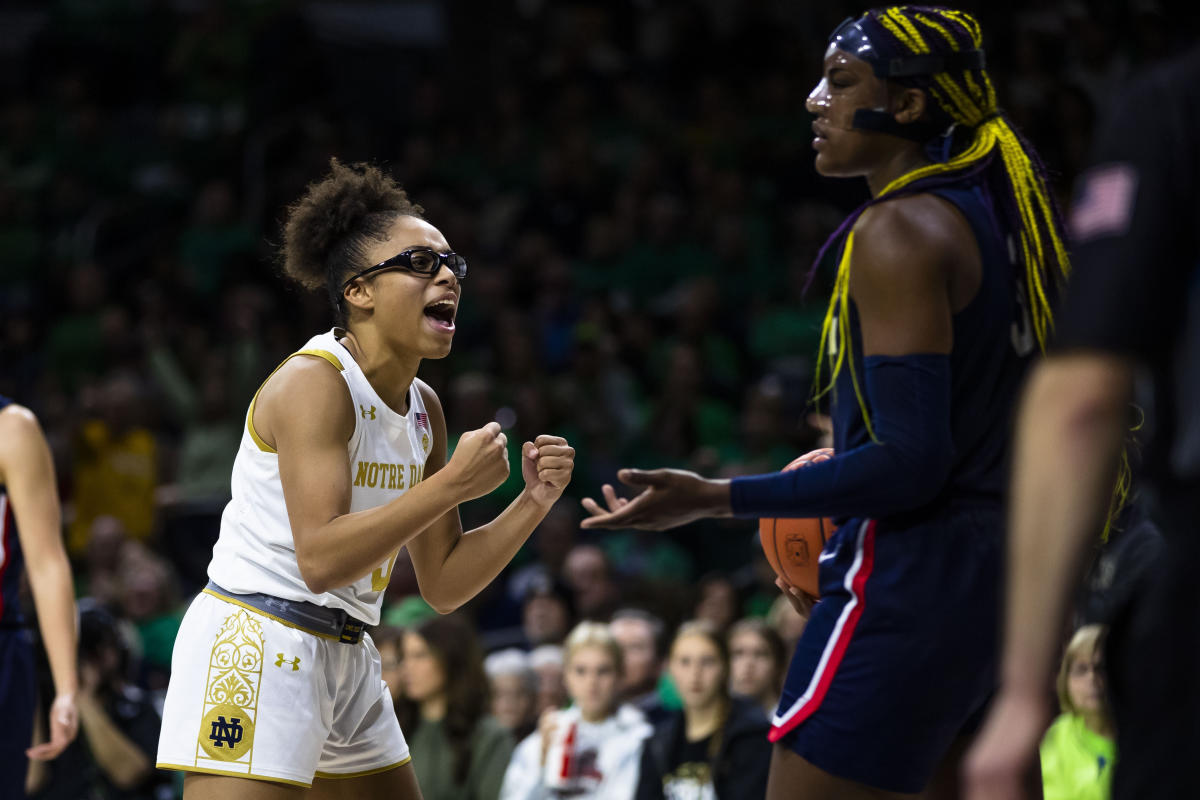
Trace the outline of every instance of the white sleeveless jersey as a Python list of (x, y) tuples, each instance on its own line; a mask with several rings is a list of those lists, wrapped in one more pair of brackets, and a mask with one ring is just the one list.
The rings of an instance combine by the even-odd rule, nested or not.
[[(230, 593), (261, 593), (341, 609), (370, 624), (378, 624), (382, 597), (398, 552), (349, 586), (318, 594), (311, 592), (301, 577), (280, 479), (277, 453), (258, 436), (252, 425), (254, 403), (253, 399), (231, 476), (232, 499), (224, 510), (219, 537), (207, 572), (211, 580)], [(297, 354), (324, 358), (340, 371), (347, 385), (355, 411), (355, 427), (347, 445), (352, 482), (351, 513), (380, 506), (403, 494), (421, 480), (432, 443), (432, 432), (416, 379), (409, 390), (407, 414), (401, 415), (386, 406), (365, 377), (348, 350), (337, 341), (336, 329), (312, 338)]]

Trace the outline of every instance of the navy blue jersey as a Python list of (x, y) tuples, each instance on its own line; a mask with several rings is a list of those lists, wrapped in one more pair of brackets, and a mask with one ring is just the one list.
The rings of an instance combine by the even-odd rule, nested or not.
[[(936, 499), (927, 508), (914, 510), (919, 515), (936, 508), (973, 502), (999, 503), (1006, 489), (1011, 424), (1023, 374), (1037, 345), (1021, 293), (1007, 242), (983, 187), (965, 184), (960, 187), (937, 188), (929, 191), (953, 204), (967, 219), (978, 243), (983, 274), (977, 295), (953, 318), (953, 347), (950, 355), (951, 373), (951, 428), (955, 452), (949, 479)], [(837, 452), (846, 452), (870, 441), (855, 394), (849, 369), (843, 369), (837, 379), (831, 411), (834, 423), (834, 441)], [(862, 345), (856, 306), (850, 304), (854, 368), (861, 383), (864, 373)]]
[[(22, 622), (18, 593), (23, 566), (23, 557), (17, 533), (15, 518), (4, 485), (0, 483), (0, 626), (16, 625)], [(0, 411), (11, 404), (13, 400), (0, 395)]]

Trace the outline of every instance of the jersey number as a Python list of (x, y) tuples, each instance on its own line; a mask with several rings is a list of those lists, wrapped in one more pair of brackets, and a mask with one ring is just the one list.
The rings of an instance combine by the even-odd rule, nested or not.
[(399, 551), (397, 551), (390, 559), (386, 566), (378, 568), (373, 571), (371, 576), (372, 584), (372, 591), (381, 592), (385, 590), (390, 580)]

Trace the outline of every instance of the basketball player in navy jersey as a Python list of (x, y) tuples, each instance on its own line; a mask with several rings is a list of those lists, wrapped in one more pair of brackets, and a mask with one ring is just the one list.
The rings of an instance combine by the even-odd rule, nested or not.
[(1001, 113), (985, 66), (980, 27), (970, 15), (950, 9), (904, 6), (873, 11), (845, 21), (830, 38), (821, 79), (810, 95), (817, 171), (826, 176), (866, 177), (872, 198), (846, 220), (827, 244), (840, 250), (837, 278), (822, 337), (821, 356), (830, 359), (817, 384), (831, 394), (835, 457), (786, 473), (714, 481), (680, 470), (622, 470), (619, 479), (642, 492), (628, 501), (603, 486), (605, 508), (589, 497), (584, 527), (664, 529), (703, 517), (835, 517), (840, 525), (820, 557), (820, 597), (795, 652), (769, 738), (776, 742), (768, 798), (952, 797), (957, 758), (993, 690), (1009, 422), (1027, 363), (1050, 327), (1049, 299), (1068, 266), (1060, 225), (1038, 158)]
[[(75, 608), (70, 568), (62, 541), (59, 505), (55, 475), (49, 450), (34, 414), (0, 395), (0, 720), (0, 798), (23, 798), (28, 758), (46, 760), (55, 758), (75, 737), (78, 725), (75, 695), (77, 689)], [(27, 571), (37, 610), (40, 629), (51, 667), (56, 694), (50, 706), (48, 740), (31, 748), (36, 700), (32, 637), (25, 625), (17, 594), (23, 568)]]

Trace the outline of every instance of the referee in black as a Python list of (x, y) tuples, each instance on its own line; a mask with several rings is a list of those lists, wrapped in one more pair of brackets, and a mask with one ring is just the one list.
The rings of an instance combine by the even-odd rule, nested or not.
[(1200, 242), (1200, 47), (1129, 84), (1098, 135), (1092, 166), (1082, 177), (1071, 219), (1074, 270), (1059, 319), (1054, 352), (1032, 374), (1020, 409), (1012, 484), (1005, 640), (1000, 692), (966, 765), (966, 787), (969, 800), (1014, 800), (1025, 797), (1021, 781), (1038, 759), (1038, 744), (1052, 716), (1049, 696), (1069, 608), (1105, 514), (1134, 395), (1146, 413), (1138, 493), (1165, 534), (1165, 554), (1143, 579), (1135, 603), (1114, 618), (1106, 654), (1117, 732), (1114, 799), (1197, 797), (1195, 753), (1200, 744)]

